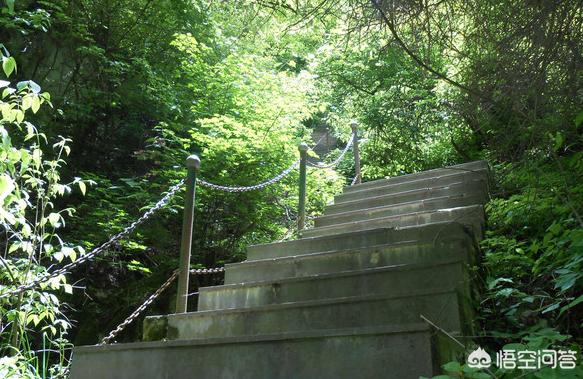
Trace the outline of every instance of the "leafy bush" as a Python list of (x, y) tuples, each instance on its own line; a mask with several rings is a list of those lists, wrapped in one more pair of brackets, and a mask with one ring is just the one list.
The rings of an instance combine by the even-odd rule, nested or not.
[[(74, 213), (72, 208), (58, 209), (57, 200), (75, 189), (85, 194), (87, 183), (78, 178), (65, 184), (59, 174), (70, 151), (67, 138), (61, 138), (47, 149), (47, 137), (26, 119), (29, 112), (37, 113), (43, 104), (51, 105), (49, 93), (43, 93), (38, 85), (32, 81), (20, 81), (13, 86), (10, 81), (0, 79), (0, 86), (2, 90), (0, 129), (0, 225), (3, 237), (1, 243), (4, 253), (0, 260), (0, 294), (4, 294), (49, 272), (50, 268), (65, 261), (75, 261), (78, 255), (84, 254), (84, 248), (63, 242), (57, 231), (65, 225), (65, 217)], [(61, 275), (41, 284), (40, 288), (0, 298), (0, 349), (5, 357), (0, 362), (0, 371), (3, 377), (29, 377), (46, 376), (50, 372), (53, 377), (62, 375), (66, 367), (65, 350), (70, 344), (64, 339), (71, 324), (62, 312), (63, 304), (56, 294), (62, 291), (71, 295), (73, 288), (64, 276)], [(2, 65), (4, 73), (8, 77), (17, 70), (15, 59), (2, 47)]]

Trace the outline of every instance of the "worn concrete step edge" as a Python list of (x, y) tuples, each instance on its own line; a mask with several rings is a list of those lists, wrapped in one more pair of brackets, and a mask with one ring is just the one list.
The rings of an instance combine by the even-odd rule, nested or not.
[(360, 191), (369, 188), (391, 184), (400, 183), (413, 180), (417, 180), (424, 177), (430, 177), (439, 175), (446, 172), (468, 172), (480, 170), (489, 170), (489, 166), (487, 162), (482, 160), (483, 161), (475, 161), (457, 165), (430, 170), (388, 178), (371, 181), (356, 185), (344, 187), (344, 192)]
[(427, 199), (442, 196), (477, 193), (483, 195), (483, 200), (479, 203), (485, 203), (488, 198), (488, 190), (487, 183), (481, 179), (475, 179), (468, 182), (458, 182), (439, 187), (427, 188), (422, 188), (391, 194), (374, 196), (361, 199), (340, 202), (327, 206), (324, 211), (324, 215), (336, 214), (352, 210), (363, 209), (386, 205), (395, 204), (411, 201)]
[(350, 231), (369, 230), (381, 227), (399, 227), (428, 224), (434, 222), (457, 221), (472, 228), (477, 237), (481, 239), (484, 227), (485, 216), (482, 204), (468, 206), (456, 207), (427, 211), (421, 211), (398, 215), (349, 222), (322, 227), (317, 227), (304, 230), (299, 234), (303, 238), (338, 234)]
[(300, 277), (308, 275), (342, 271), (353, 269), (360, 269), (401, 264), (411, 264), (423, 262), (429, 263), (443, 259), (458, 257), (471, 264), (475, 263), (476, 248), (472, 240), (465, 235), (464, 238), (450, 241), (437, 246), (430, 242), (422, 243), (411, 241), (396, 245), (380, 245), (358, 249), (351, 249), (320, 253), (314, 253), (296, 256), (273, 258), (229, 264), (225, 265), (225, 285), (255, 281), (278, 280), (291, 277)]
[[(322, 299), (238, 309), (215, 310), (147, 317), (144, 321), (144, 338), (158, 338), (164, 335), (168, 339), (185, 339), (209, 337), (219, 334), (247, 335), (273, 333), (295, 330), (360, 327), (374, 322), (376, 325), (417, 323), (421, 319), (420, 315), (424, 314), (446, 330), (456, 333), (463, 331), (464, 324), (468, 324), (471, 320), (463, 320), (463, 314), (459, 301), (459, 294), (455, 289), (443, 290), (416, 290), (406, 295), (366, 295), (329, 299)], [(338, 315), (336, 319), (329, 317), (333, 314)]]
[(345, 201), (355, 200), (385, 194), (385, 195), (421, 188), (430, 188), (441, 187), (453, 183), (465, 182), (474, 179), (481, 179), (488, 183), (488, 170), (480, 170), (473, 172), (463, 172), (445, 173), (439, 176), (427, 178), (423, 178), (400, 183), (381, 185), (356, 191), (352, 191), (339, 194), (334, 197), (334, 203), (339, 203)]
[[(450, 360), (441, 355), (442, 344), (435, 342), (435, 336), (425, 324), (414, 324), (402, 329), (389, 326), (293, 333), (283, 335), (231, 338), (216, 340), (164, 341), (74, 348), (71, 379), (101, 379), (105, 378), (148, 379), (190, 377), (220, 379), (285, 379), (294, 378), (349, 379), (360, 377), (394, 379), (430, 377), (439, 372), (435, 368)], [(446, 352), (448, 358), (454, 354)], [(437, 346), (441, 351), (435, 352)]]
[(317, 216), (314, 220), (315, 227), (325, 226), (354, 221), (364, 221), (372, 218), (385, 217), (402, 214), (411, 213), (418, 211), (427, 211), (460, 206), (466, 206), (483, 203), (484, 197), (480, 194), (460, 194), (456, 195), (451, 195), (434, 197), (426, 199), (416, 200), (393, 204), (369, 208), (360, 209), (333, 214)]
[(383, 266), (370, 268), (358, 269), (297, 277), (291, 277), (280, 280), (268, 280), (256, 282), (223, 285), (199, 288), (199, 306), (200, 311), (224, 309), (248, 308), (270, 304), (278, 304), (309, 300), (373, 294), (399, 295), (425, 288), (440, 289), (450, 289), (455, 288), (463, 293), (465, 297), (471, 298), (469, 287), (471, 277), (465, 261), (460, 256), (428, 263), (424, 262), (415, 264)]
[(162, 347), (166, 348), (196, 345), (233, 344), (302, 339), (319, 338), (335, 336), (366, 335), (366, 334), (423, 332), (432, 330), (430, 326), (422, 322), (397, 325), (386, 325), (370, 327), (347, 328), (300, 331), (276, 333), (272, 334), (251, 335), (236, 337), (223, 337), (180, 340), (159, 340), (101, 345), (103, 344), (93, 345), (75, 346), (73, 350), (77, 353), (87, 353), (111, 351), (132, 350), (137, 350), (148, 349), (154, 347)]
[(184, 377), (195, 377), (220, 379), (287, 379), (291, 378), (350, 379), (361, 377), (394, 379), (415, 378), (437, 374), (440, 365), (451, 360), (454, 353), (435, 340), (435, 335), (427, 325), (419, 323), (403, 326), (388, 326), (295, 332), (267, 335), (197, 340), (162, 341), (83, 347), (74, 347), (71, 379), (100, 379), (104, 378), (149, 379)]
[(468, 234), (474, 238), (470, 230), (462, 224), (455, 222), (444, 222), (399, 228), (384, 228), (346, 233), (330, 236), (306, 238), (290, 241), (272, 243), (248, 246), (247, 251), (248, 261), (286, 256), (301, 255), (319, 252), (327, 252), (380, 245), (404, 243), (408, 241), (417, 241), (421, 242), (432, 241), (436, 243), (461, 237)]

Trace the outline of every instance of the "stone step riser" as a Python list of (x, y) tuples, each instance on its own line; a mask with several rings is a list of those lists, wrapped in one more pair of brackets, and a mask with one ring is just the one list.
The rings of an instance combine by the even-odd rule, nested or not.
[(456, 183), (449, 186), (432, 188), (425, 188), (383, 196), (376, 197), (330, 205), (325, 209), (324, 214), (329, 215), (358, 210), (391, 205), (408, 202), (420, 201), (437, 197), (470, 194), (483, 195), (481, 203), (487, 202), (488, 192), (487, 182), (480, 180), (475, 180), (467, 183)]
[(403, 175), (390, 178), (377, 180), (363, 183), (358, 185), (348, 186), (343, 189), (345, 193), (370, 189), (376, 187), (402, 183), (417, 180), (441, 176), (445, 174), (471, 172), (485, 170), (490, 170), (486, 161), (477, 161), (468, 163), (444, 168), (443, 168), (416, 173), (407, 175)]
[(334, 204), (377, 196), (395, 194), (401, 192), (413, 190), (421, 188), (433, 188), (446, 186), (454, 183), (465, 182), (482, 179), (487, 183), (488, 177), (488, 170), (482, 170), (477, 172), (467, 172), (448, 174), (447, 173), (442, 176), (428, 178), (395, 184), (375, 187), (368, 189), (344, 193), (334, 196)]
[(71, 374), (71, 379), (94, 379), (113, 378), (136, 379), (182, 378), (187, 377), (222, 379), (280, 379), (301, 378), (336, 379), (377, 378), (396, 379), (430, 377), (439, 372), (433, 370), (448, 359), (438, 361), (432, 349), (432, 333), (421, 325), (414, 329), (396, 331), (392, 328), (369, 328), (362, 330), (338, 331), (284, 335), (278, 338), (255, 338), (207, 341), (170, 341), (85, 347), (75, 348)]
[(322, 300), (352, 296), (375, 295), (402, 295), (413, 291), (427, 289), (447, 289), (456, 288), (466, 294), (469, 281), (462, 261), (455, 261), (451, 263), (417, 267), (409, 266), (405, 267), (399, 266), (351, 271), (344, 273), (333, 273), (259, 283), (250, 283), (243, 285), (227, 285), (201, 288), (199, 296), (199, 310), (213, 310), (256, 307), (260, 306), (314, 300)]
[(248, 261), (306, 254), (372, 247), (377, 245), (396, 244), (414, 241), (421, 243), (432, 242), (438, 247), (442, 242), (467, 238), (468, 232), (463, 225), (456, 223), (439, 223), (399, 229), (380, 229), (314, 238), (308, 238), (278, 243), (249, 246), (247, 250)]
[(225, 284), (231, 284), (255, 281), (280, 280), (286, 278), (303, 277), (312, 275), (354, 270), (358, 270), (392, 265), (407, 264), (433, 263), (449, 259), (458, 259), (470, 263), (474, 261), (476, 253), (472, 242), (469, 238), (446, 242), (440, 246), (435, 246), (431, 243), (424, 244), (412, 243), (396, 246), (386, 245), (360, 249), (341, 251), (330, 253), (306, 255), (292, 258), (274, 259), (228, 264), (225, 271)]
[(470, 227), (478, 239), (482, 239), (485, 219), (483, 208), (480, 204), (475, 206), (452, 208), (454, 209), (444, 209), (436, 211), (416, 213), (369, 220), (336, 225), (331, 227), (322, 227), (305, 230), (300, 235), (305, 238), (339, 234), (355, 231), (368, 230), (377, 228), (390, 227), (400, 227), (429, 224), (430, 223), (454, 221)]
[(375, 218), (387, 217), (419, 212), (426, 211), (434, 211), (436, 210), (481, 204), (484, 200), (484, 196), (480, 195), (464, 194), (466, 195), (447, 196), (432, 198), (420, 201), (416, 201), (380, 207), (371, 208), (325, 216), (315, 218), (314, 223), (315, 227), (321, 227), (345, 223), (349, 222), (364, 221)]
[(144, 329), (148, 328), (147, 324), (151, 322), (155, 324), (161, 320), (166, 321), (167, 339), (174, 340), (226, 337), (235, 337), (293, 332), (378, 326), (387, 325), (402, 325), (418, 323), (422, 314), (447, 331), (457, 333), (461, 332), (460, 308), (458, 302), (458, 294), (454, 291), (440, 293), (434, 292), (428, 294), (395, 298), (364, 298), (305, 305), (294, 304), (267, 308), (212, 312), (200, 312), (163, 316), (163, 320), (155, 317), (146, 318)]

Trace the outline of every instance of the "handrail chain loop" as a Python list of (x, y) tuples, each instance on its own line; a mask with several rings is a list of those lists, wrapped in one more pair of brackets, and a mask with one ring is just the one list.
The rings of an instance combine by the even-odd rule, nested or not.
[(328, 164), (323, 164), (313, 163), (307, 160), (307, 164), (313, 167), (318, 168), (332, 168), (339, 164), (340, 162), (344, 157), (354, 142), (355, 136), (354, 132), (344, 148), (340, 154), (335, 160)]
[[(171, 276), (143, 303), (137, 308), (121, 323), (106, 336), (101, 341), (99, 345), (108, 344), (122, 331), (138, 317), (170, 286), (177, 277), (179, 273), (179, 270), (175, 270)], [(217, 268), (191, 269), (189, 273), (199, 275), (219, 273), (224, 272), (224, 267)]]
[(261, 189), (278, 182), (294, 170), (299, 164), (301, 160), (296, 160), (293, 164), (283, 171), (277, 175), (270, 179), (264, 182), (255, 185), (249, 186), (225, 186), (211, 183), (202, 179), (197, 179), (197, 183), (209, 188), (226, 192), (232, 192), (230, 193), (252, 191)]
[(162, 208), (166, 206), (173, 197), (181, 188), (186, 180), (183, 179), (169, 189), (165, 194), (155, 205), (150, 208), (140, 217), (123, 230), (109, 239), (108, 241), (102, 244), (91, 251), (81, 256), (76, 260), (52, 272), (41, 276), (25, 284), (21, 285), (10, 291), (0, 293), (0, 299), (9, 297), (33, 289), (41, 284), (49, 281), (61, 275), (67, 274), (70, 270), (91, 259), (97, 255), (110, 248), (113, 244), (132, 233), (137, 227), (146, 221)]

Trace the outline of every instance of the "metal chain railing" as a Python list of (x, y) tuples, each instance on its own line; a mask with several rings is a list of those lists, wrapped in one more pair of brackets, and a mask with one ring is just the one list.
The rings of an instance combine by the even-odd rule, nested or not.
[[(102, 340), (99, 345), (101, 345), (110, 343), (114, 338), (130, 324), (138, 318), (174, 281), (178, 276), (180, 270), (175, 270), (169, 278), (145, 301), (121, 323), (106, 336)], [(220, 273), (224, 272), (224, 267), (217, 268), (191, 269), (189, 273), (197, 275)]]
[(185, 180), (183, 179), (169, 189), (165, 194), (155, 205), (150, 208), (140, 217), (123, 230), (109, 239), (108, 241), (87, 253), (81, 256), (76, 260), (55, 271), (45, 274), (25, 284), (19, 286), (12, 290), (6, 292), (0, 293), (0, 299), (16, 295), (34, 288), (54, 278), (67, 273), (72, 269), (81, 264), (92, 259), (97, 255), (110, 248), (115, 243), (132, 233), (138, 226), (142, 224), (155, 214), (159, 210), (167, 205), (168, 203), (184, 184)]
[(335, 160), (328, 164), (319, 163), (315, 163), (308, 161), (307, 160), (307, 164), (313, 167), (320, 168), (332, 168), (339, 164), (340, 163), (352, 145), (355, 138), (355, 134), (353, 133), (350, 138), (345, 147), (340, 154)]
[(110, 343), (125, 327), (131, 323), (153, 302), (167, 289), (178, 276), (179, 272), (176, 269), (171, 276), (143, 303), (133, 312), (120, 324), (114, 329), (105, 337), (101, 341), (101, 345)]
[(228, 192), (244, 192), (262, 189), (268, 186), (278, 182), (289, 174), (300, 164), (300, 160), (298, 159), (290, 166), (277, 175), (268, 180), (264, 182), (249, 186), (226, 186), (214, 184), (201, 179), (197, 179), (197, 183), (201, 184), (201, 185), (212, 189), (217, 190)]
[[(82, 255), (76, 260), (54, 271), (45, 273), (27, 283), (20, 285), (13, 289), (0, 293), (0, 299), (5, 298), (25, 292), (62, 275), (66, 274), (72, 269), (92, 259), (97, 255), (108, 249), (115, 243), (132, 233), (137, 227), (146, 221), (167, 204), (186, 182), (187, 190), (187, 204), (185, 208), (185, 221), (190, 220), (191, 224), (194, 210), (194, 189), (197, 182), (201, 185), (216, 190), (231, 192), (243, 192), (261, 189), (278, 182), (288, 175), (300, 165), (300, 201), (305, 205), (305, 177), (306, 163), (317, 168), (330, 168), (336, 166), (344, 157), (353, 144), (355, 148), (355, 161), (358, 155), (356, 134), (356, 125), (354, 122), (352, 126), (353, 131), (352, 136), (339, 156), (332, 162), (328, 164), (315, 164), (307, 161), (306, 153), (309, 148), (306, 144), (301, 145), (300, 152), (301, 158), (277, 175), (264, 182), (249, 186), (228, 186), (218, 185), (195, 177), (200, 165), (200, 161), (197, 156), (192, 156), (187, 159), (188, 177), (170, 188), (158, 202), (127, 227), (104, 243), (87, 253)], [(183, 229), (183, 241), (181, 249), (181, 265), (179, 274), (174, 273), (172, 280), (178, 275), (180, 276), (178, 297), (181, 303), (181, 308), (184, 309), (185, 302), (181, 298), (180, 292), (184, 292), (188, 282), (187, 278), (189, 273), (190, 243), (192, 236), (192, 226), (184, 222)], [(305, 213), (304, 206), (300, 205), (298, 224), (298, 230), (302, 230)], [(353, 184), (360, 178), (360, 167), (357, 163), (357, 175)], [(208, 273), (221, 272), (222, 269), (200, 269), (204, 270), (216, 270)], [(154, 293), (151, 302), (160, 294)], [(322, 136), (314, 147), (324, 140)], [(165, 283), (160, 293), (169, 285)], [(187, 252), (182, 251), (187, 248)]]
[(208, 274), (221, 273), (225, 272), (225, 271), (224, 267), (220, 267), (218, 268), (213, 268), (195, 269), (191, 269), (190, 272), (192, 274), (199, 275), (203, 274)]
[[(300, 158), (294, 162), (294, 163), (277, 175), (268, 180), (264, 182), (253, 185), (247, 186), (228, 186), (220, 185), (209, 182), (202, 179), (197, 179), (197, 183), (201, 184), (202, 186), (216, 190), (227, 192), (244, 192), (262, 189), (270, 185), (277, 183), (293, 171), (300, 163)], [(325, 135), (324, 134), (310, 149), (314, 149), (325, 139)], [(349, 147), (348, 145), (342, 155), (344, 155)]]

